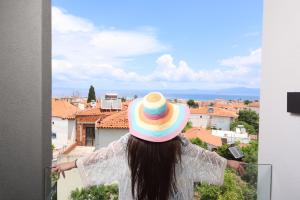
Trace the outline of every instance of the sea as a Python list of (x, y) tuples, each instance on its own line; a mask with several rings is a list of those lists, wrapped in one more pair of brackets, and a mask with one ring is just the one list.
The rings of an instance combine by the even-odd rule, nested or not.
[[(220, 92), (213, 91), (213, 92), (186, 90), (175, 91), (163, 90), (164, 91), (159, 91), (168, 99), (184, 99), (188, 100), (189, 99), (206, 101), (218, 99), (231, 100), (248, 100), (252, 101), (259, 100), (259, 93), (254, 93), (244, 94), (246, 93), (240, 94), (228, 94)], [(124, 97), (128, 99), (134, 98), (135, 96), (140, 97), (142, 97), (151, 91), (145, 90), (96, 90), (96, 96), (98, 97), (102, 97), (107, 93), (117, 93), (120, 97)], [(53, 89), (52, 94), (53, 92), (53, 97), (59, 97), (70, 96), (75, 93), (73, 92), (75, 91), (81, 96), (86, 97), (87, 95), (87, 90), (72, 90), (72, 91), (68, 89), (66, 90), (62, 90), (61, 88), (58, 90)]]

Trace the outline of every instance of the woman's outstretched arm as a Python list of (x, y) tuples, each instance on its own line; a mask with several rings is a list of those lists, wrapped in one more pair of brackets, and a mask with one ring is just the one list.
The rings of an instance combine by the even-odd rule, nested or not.
[(62, 174), (65, 179), (65, 174), (64, 172), (72, 169), (77, 167), (76, 164), (77, 158), (76, 160), (68, 162), (66, 162), (54, 165), (53, 167), (52, 165), (52, 172), (55, 172), (60, 174), (61, 172)]

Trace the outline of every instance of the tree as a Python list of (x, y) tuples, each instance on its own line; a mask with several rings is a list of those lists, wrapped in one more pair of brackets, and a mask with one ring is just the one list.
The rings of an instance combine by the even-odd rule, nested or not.
[(257, 134), (256, 130), (255, 130), (254, 126), (250, 125), (247, 123), (243, 121), (240, 121), (238, 119), (234, 120), (233, 122), (231, 122), (230, 126), (230, 130), (234, 131), (237, 126), (238, 128), (238, 125), (243, 125), (246, 130), (249, 134)]
[(233, 160), (235, 159), (233, 155), (230, 153), (229, 149), (230, 145), (226, 144), (224, 144), (217, 149), (217, 153), (221, 156), (229, 160)]
[(257, 133), (258, 133), (259, 127), (259, 116), (255, 111), (248, 109), (244, 110), (240, 110), (239, 113), (238, 121), (242, 121), (245, 122), (250, 125), (253, 126), (256, 132)]
[(196, 145), (207, 150), (208, 150), (208, 146), (207, 143), (203, 142), (200, 138), (194, 138), (190, 139), (190, 141), (191, 143)]
[(197, 197), (201, 196), (201, 200), (255, 200), (256, 198), (256, 192), (254, 187), (250, 185), (246, 182), (240, 179), (240, 177), (235, 174), (236, 173), (229, 169), (225, 170), (224, 178), (224, 182), (222, 186), (210, 185), (206, 183), (200, 184), (195, 187), (195, 193)]
[(201, 140), (202, 139), (196, 138), (194, 138), (190, 140), (191, 143), (199, 146), (205, 149), (208, 149), (208, 145)]
[(249, 100), (244, 100), (244, 104), (247, 105), (248, 105), (253, 102)]
[(93, 86), (91, 85), (89, 89), (88, 98), (87, 103), (89, 103), (93, 100), (96, 101), (96, 99), (95, 90)]
[(187, 131), (188, 129), (192, 128), (192, 122), (190, 121), (189, 120), (182, 131), (183, 133)]
[(253, 186), (256, 187), (257, 183), (258, 168), (257, 164), (258, 158), (258, 142), (256, 141), (252, 141), (246, 146), (241, 148), (242, 151), (244, 155), (243, 161), (249, 164), (246, 167), (246, 172), (242, 177), (242, 179), (246, 181)]
[(126, 102), (126, 97), (122, 97), (121, 100), (121, 102)]
[(189, 107), (196, 108), (200, 106), (192, 99), (190, 99), (187, 101), (187, 104)]
[(106, 200), (110, 199), (111, 200), (117, 200), (118, 198), (118, 186), (116, 185), (101, 185), (97, 186), (92, 186), (88, 188), (84, 188), (80, 189), (76, 188), (75, 190), (71, 192), (71, 200)]

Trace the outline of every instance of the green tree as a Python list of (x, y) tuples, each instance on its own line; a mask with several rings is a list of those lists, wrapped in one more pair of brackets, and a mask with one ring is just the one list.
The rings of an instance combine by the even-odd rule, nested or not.
[(93, 86), (91, 85), (89, 89), (88, 98), (87, 103), (89, 103), (93, 100), (96, 101), (96, 99), (95, 90)]
[(226, 168), (224, 176), (224, 182), (222, 186), (210, 185), (206, 183), (196, 185), (195, 189), (195, 193), (197, 197), (201, 197), (201, 200), (255, 200), (256, 198), (256, 193), (255, 188), (250, 185), (246, 182), (244, 181), (231, 170)]
[(205, 149), (208, 149), (208, 145), (200, 139), (198, 138), (194, 138), (190, 140), (191, 143), (199, 146)]
[(126, 102), (126, 97), (122, 97), (121, 100), (122, 102)]
[(257, 183), (258, 168), (257, 164), (258, 158), (258, 142), (256, 141), (252, 141), (246, 146), (241, 148), (242, 151), (244, 155), (243, 161), (247, 163), (248, 163), (245, 169), (246, 171), (246, 172), (242, 177), (243, 181), (244, 180), (254, 187), (256, 187)]
[(235, 159), (233, 155), (230, 153), (229, 149), (230, 145), (226, 144), (224, 144), (218, 148), (216, 152), (221, 156), (227, 159), (231, 160)]
[(190, 99), (187, 101), (187, 104), (189, 107), (196, 108), (200, 106), (192, 99)]
[(247, 105), (248, 105), (253, 102), (249, 100), (244, 100), (244, 104)]
[(259, 116), (255, 111), (248, 109), (244, 110), (240, 110), (239, 113), (238, 121), (242, 121), (245, 122), (250, 125), (253, 126), (256, 132), (257, 133), (258, 133), (259, 127)]
[(183, 133), (190, 129), (191, 127), (192, 129), (192, 122), (190, 121), (189, 120), (182, 131)]
[(80, 189), (76, 188), (75, 190), (71, 192), (71, 200), (113, 200), (117, 200), (118, 198), (118, 186), (116, 185), (101, 185), (97, 186), (92, 186), (88, 188), (84, 188)]
[(255, 130), (254, 126), (250, 125), (246, 122), (242, 121), (240, 121), (237, 119), (236, 119), (232, 122), (231, 122), (230, 126), (230, 130), (235, 131), (235, 128), (239, 125), (243, 125), (245, 129), (246, 129), (249, 134), (257, 134), (256, 130)]

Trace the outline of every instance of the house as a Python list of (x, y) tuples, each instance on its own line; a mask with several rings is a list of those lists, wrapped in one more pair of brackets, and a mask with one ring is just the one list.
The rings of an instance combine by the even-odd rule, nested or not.
[(66, 147), (74, 143), (75, 141), (76, 126), (75, 121), (75, 115), (78, 109), (67, 101), (59, 99), (52, 99), (52, 143), (55, 147), (57, 149), (61, 149)]
[(235, 142), (239, 142), (243, 144), (248, 144), (250, 142), (250, 138), (245, 128), (241, 125), (237, 127), (235, 131), (231, 131), (217, 130), (212, 130), (212, 135), (223, 138), (227, 141), (227, 144), (234, 144)]
[(260, 102), (258, 101), (253, 101), (255, 102), (251, 102), (248, 106), (247, 104), (247, 108), (254, 111), (258, 114), (259, 114), (260, 106)]
[(211, 150), (218, 148), (218, 147), (222, 146), (222, 138), (217, 136), (212, 135), (211, 130), (207, 130), (203, 128), (198, 127), (194, 127), (189, 129), (184, 133), (184, 136), (188, 139), (198, 138), (202, 141), (208, 145), (208, 149)]
[(101, 119), (97, 120), (96, 125), (95, 144), (95, 148), (98, 149), (106, 146), (110, 143), (115, 140), (117, 140), (124, 135), (129, 132), (128, 118), (127, 111), (128, 110), (124, 110), (124, 111), (117, 112), (110, 115), (101, 120)]
[[(97, 129), (108, 128), (107, 124), (111, 123), (109, 119), (116, 119), (121, 117), (125, 117), (124, 112), (122, 111), (126, 111), (128, 107), (128, 102), (122, 103), (117, 94), (113, 93), (107, 93), (104, 98), (101, 99), (99, 103), (97, 102), (91, 102), (91, 106), (84, 110), (76, 114), (76, 141), (78, 145), (89, 146), (103, 146), (104, 143), (107, 145), (109, 143), (102, 142), (98, 142), (104, 139), (101, 137), (103, 132)], [(106, 131), (110, 132), (115, 127), (111, 126), (112, 127)], [(106, 118), (110, 115), (114, 115), (110, 118)], [(101, 123), (105, 118), (105, 122)], [(103, 137), (107, 136), (105, 133)], [(121, 135), (120, 133), (116, 135)], [(105, 138), (103, 141), (106, 141)], [(107, 141), (110, 141), (109, 138)], [(114, 131), (117, 132), (119, 131)], [(115, 137), (118, 138), (120, 137)]]
[(76, 116), (76, 142), (78, 145), (87, 146), (94, 146), (95, 144), (95, 127), (96, 121), (103, 119), (112, 113), (110, 112), (102, 112), (99, 106), (94, 108), (90, 108), (83, 111), (77, 113)]
[(230, 125), (233, 120), (238, 117), (238, 116), (235, 111), (232, 111), (216, 107), (201, 107), (197, 108), (191, 108), (190, 110), (191, 114), (189, 120), (192, 124), (193, 126), (198, 127), (207, 128), (212, 127), (217, 129), (226, 130), (230, 130)]

